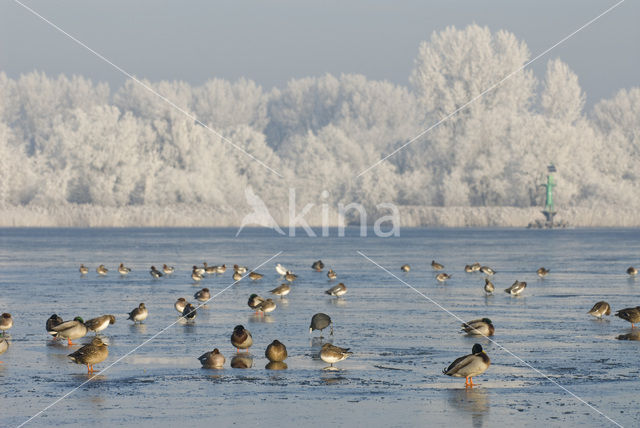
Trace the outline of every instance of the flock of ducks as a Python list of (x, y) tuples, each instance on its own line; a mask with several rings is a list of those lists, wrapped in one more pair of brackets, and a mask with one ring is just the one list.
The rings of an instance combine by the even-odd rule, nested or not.
[[(74, 346), (73, 340), (82, 338), (91, 331), (97, 335), (90, 342), (68, 356), (70, 361), (87, 366), (88, 373), (94, 373), (94, 365), (104, 362), (109, 354), (108, 345), (98, 334), (116, 322), (115, 316), (108, 314), (85, 321), (79, 316), (67, 322), (54, 313), (46, 322), (46, 331), (55, 339), (66, 339), (68, 346)], [(484, 373), (490, 366), (491, 360), (480, 344), (474, 344), (470, 354), (459, 357), (443, 370), (444, 375), (465, 378), (465, 387), (473, 387), (473, 377)], [(248, 368), (252, 366), (252, 359), (248, 354), (253, 342), (251, 332), (242, 325), (236, 325), (230, 337), (230, 342), (237, 350), (237, 355), (232, 358), (230, 365), (234, 368)], [(275, 339), (266, 347), (265, 356), (269, 361), (266, 369), (287, 369), (285, 361), (288, 356), (286, 345)], [(354, 354), (347, 348), (339, 347), (327, 342), (321, 346), (319, 358), (330, 365), (324, 370), (336, 370), (335, 364)], [(490, 318), (482, 318), (463, 323), (461, 331), (470, 336), (488, 337), (494, 335), (495, 328)], [(263, 315), (275, 311), (278, 304), (271, 298), (264, 298), (254, 293), (249, 296), (247, 305), (257, 313)], [(284, 297), (291, 291), (291, 284), (298, 276), (278, 263), (274, 269), (286, 282), (269, 291), (275, 296)], [(223, 369), (226, 360), (217, 347), (197, 357), (204, 369)], [(490, 278), (497, 272), (490, 267), (474, 263), (463, 268), (466, 273), (480, 272), (485, 275), (483, 288), (487, 294), (493, 293), (495, 287)], [(202, 281), (206, 275), (226, 273), (226, 265), (210, 266), (205, 262), (202, 266), (193, 265), (191, 277), (196, 282)], [(174, 304), (176, 310), (187, 323), (195, 322), (198, 309), (183, 297), (179, 297)], [(321, 332), (329, 326), (331, 337), (334, 333), (333, 323), (329, 315), (317, 312), (312, 318), (309, 327), (309, 334), (316, 330)], [(0, 318), (0, 355), (10, 347), (5, 333), (15, 324), (10, 313), (3, 313)], [(617, 310), (616, 316), (631, 323), (633, 331), (635, 323), (640, 323), (640, 306)], [(234, 265), (233, 279), (238, 282), (247, 275), (253, 282), (264, 278), (263, 274), (251, 271), (245, 267)], [(143, 302), (130, 311), (127, 320), (142, 324), (150, 314)], [(606, 301), (599, 301), (587, 313), (599, 319), (611, 314), (611, 307)], [(433, 260), (430, 265), (437, 273), (434, 279), (443, 283), (452, 276), (443, 271), (444, 265)], [(161, 271), (151, 265), (150, 274), (155, 280), (174, 273), (175, 268), (164, 264)], [(504, 291), (513, 296), (521, 294), (527, 286), (526, 282), (517, 280)], [(325, 291), (329, 296), (341, 297), (347, 293), (347, 288), (342, 282)], [(212, 298), (209, 288), (202, 288), (193, 295), (197, 301), (206, 303)], [(640, 340), (640, 330), (618, 337), (618, 339)], [(319, 259), (310, 266), (315, 272), (322, 272), (325, 266)], [(540, 278), (545, 278), (551, 271), (542, 266), (536, 272)], [(103, 264), (96, 268), (97, 275), (104, 276), (110, 272)], [(121, 263), (118, 268), (119, 274), (125, 276), (132, 270)], [(329, 281), (335, 280), (338, 274), (330, 268), (327, 273)], [(633, 265), (625, 271), (632, 277), (637, 275), (638, 271)], [(79, 270), (82, 276), (88, 275), (89, 269), (82, 264)], [(412, 268), (407, 264), (403, 264), (400, 270), (408, 274)], [(245, 350), (247, 354), (242, 354), (239, 350)]]

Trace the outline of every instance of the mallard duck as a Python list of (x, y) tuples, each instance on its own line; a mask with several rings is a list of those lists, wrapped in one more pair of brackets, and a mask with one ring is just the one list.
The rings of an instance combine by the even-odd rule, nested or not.
[(79, 316), (74, 318), (74, 320), (64, 322), (52, 328), (52, 331), (55, 332), (55, 337), (66, 338), (68, 341), (68, 346), (75, 345), (71, 340), (76, 339), (83, 337), (87, 334), (88, 330), (84, 323), (83, 319)]
[(333, 335), (333, 327), (331, 318), (327, 314), (321, 313), (317, 313), (312, 317), (309, 329), (310, 333), (315, 330), (319, 330), (322, 332), (326, 327), (331, 326), (330, 334)]
[(254, 310), (257, 310), (258, 305), (264, 301), (264, 299), (258, 295), (254, 293), (255, 294), (251, 294), (249, 298), (247, 303), (250, 308)]
[(234, 272), (234, 273), (232, 277), (235, 282), (239, 281), (244, 277), (238, 272)]
[(179, 297), (175, 303), (174, 302), (174, 307), (178, 313), (179, 312), (181, 315), (187, 303), (186, 299), (182, 297), (180, 299)]
[(486, 293), (493, 293), (493, 292), (495, 289), (494, 284), (488, 279), (490, 278), (485, 278), (485, 282), (484, 289)]
[(323, 270), (324, 268), (324, 263), (320, 260), (318, 260), (313, 263), (311, 267), (316, 271), (319, 272)]
[(286, 281), (291, 282), (292, 282), (297, 279), (297, 275), (293, 274), (291, 271), (287, 271), (287, 272), (284, 277)]
[(486, 275), (487, 275), (491, 276), (495, 274), (495, 271), (491, 268), (487, 266), (481, 266), (478, 270)]
[(135, 323), (144, 321), (148, 316), (148, 311), (144, 303), (140, 303), (138, 307), (132, 310), (129, 314), (128, 320), (133, 320), (135, 325)]
[(434, 270), (443, 270), (445, 266), (439, 263), (434, 260), (432, 260), (431, 265)]
[(452, 277), (448, 274), (446, 273), (440, 273), (435, 276), (436, 280), (440, 282), (444, 282)]
[(279, 341), (275, 340), (270, 344), (268, 345), (265, 351), (265, 355), (267, 359), (271, 362), (281, 362), (285, 360), (288, 356), (286, 346)]
[(483, 318), (481, 319), (473, 320), (462, 324), (462, 331), (469, 335), (476, 336), (490, 336), (494, 335), (495, 330), (491, 320), (488, 318)]
[(543, 278), (551, 271), (543, 267), (541, 267), (536, 270), (537, 275), (541, 278)]
[(52, 329), (55, 327), (63, 323), (63, 319), (56, 314), (53, 314), (46, 322), (46, 329), (48, 333), (52, 335), (56, 340), (57, 333)]
[(466, 270), (464, 271), (468, 273), (472, 273), (474, 272), (473, 267), (472, 265), (465, 265), (464, 270)]
[(405, 272), (409, 272), (411, 269), (410, 265), (408, 264), (403, 264), (400, 269), (401, 269), (401, 271)]
[(473, 272), (475, 272), (480, 271), (481, 267), (480, 263), (476, 262), (471, 265), (471, 267)]
[(262, 279), (264, 275), (260, 274), (256, 272), (250, 272), (248, 276), (249, 276), (250, 279), (255, 281), (256, 280)]
[(204, 276), (205, 272), (205, 268), (203, 267), (195, 266), (194, 264), (193, 269), (193, 271), (199, 275)]
[(605, 315), (610, 315), (611, 311), (610, 305), (606, 302), (604, 301), (600, 301), (594, 304), (594, 305), (587, 313), (593, 316), (601, 319)]
[(225, 363), (225, 359), (223, 355), (219, 352), (218, 348), (214, 348), (213, 351), (207, 352), (197, 358), (201, 363), (203, 368), (210, 369), (222, 369)]
[(159, 278), (163, 276), (163, 273), (157, 269), (156, 268), (155, 266), (151, 266), (150, 269), (150, 275), (155, 279)]
[(68, 355), (68, 357), (74, 362), (78, 364), (83, 364), (87, 365), (88, 373), (93, 373), (94, 371), (93, 365), (104, 361), (108, 356), (108, 349), (107, 344), (102, 341), (99, 337), (94, 337), (91, 343), (83, 346), (75, 352)]
[(2, 330), (2, 334), (4, 337), (6, 330), (10, 329), (13, 325), (13, 319), (10, 313), (3, 313), (0, 318), (0, 330)]
[(504, 290), (505, 292), (510, 294), (513, 295), (519, 295), (526, 288), (527, 284), (527, 283), (523, 281), (521, 282), (517, 280), (511, 285), (511, 286)]
[(289, 284), (284, 283), (270, 291), (273, 294), (280, 296), (281, 298), (290, 293), (291, 287)]
[(131, 272), (131, 269), (127, 267), (125, 267), (123, 263), (120, 263), (119, 268), (118, 266), (118, 271), (122, 276), (126, 275)]
[(337, 274), (336, 273), (333, 269), (329, 269), (328, 273), (327, 271), (327, 277), (330, 279), (328, 280), (333, 280), (337, 278)]
[(340, 283), (335, 286), (325, 291), (326, 294), (338, 297), (342, 296), (347, 293), (347, 287), (342, 283)]
[(96, 271), (99, 275), (103, 276), (107, 275), (108, 271), (108, 270), (102, 263), (96, 270)]
[(217, 266), (216, 271), (217, 274), (224, 274), (226, 271), (226, 264), (224, 264), (220, 266)]
[(203, 288), (194, 294), (194, 298), (199, 301), (204, 302), (208, 301), (211, 297), (210, 292), (208, 288)]
[(203, 279), (203, 275), (198, 272), (198, 268), (194, 265), (192, 269), (191, 277), (194, 281), (198, 282), (202, 280)]
[(247, 272), (248, 270), (248, 268), (243, 266), (240, 266), (236, 264), (234, 264), (234, 272), (241, 274), (243, 274)]
[(275, 310), (276, 308), (276, 303), (270, 298), (268, 298), (262, 302), (261, 302), (255, 307), (256, 311), (264, 313), (269, 313)]
[(625, 271), (631, 276), (636, 276), (638, 273), (638, 269), (632, 266), (631, 266)]
[(196, 308), (190, 303), (187, 303), (184, 308), (182, 313), (182, 317), (188, 322), (194, 322), (196, 318), (197, 314)]
[(168, 266), (167, 264), (163, 264), (163, 271), (166, 275), (170, 275), (170, 274), (174, 273), (175, 269), (173, 266)]
[(237, 325), (234, 330), (231, 336), (231, 344), (235, 347), (239, 353), (239, 349), (246, 349), (248, 353), (248, 349), (252, 346), (253, 342), (252, 337), (250, 332), (241, 325)]
[(491, 364), (489, 356), (483, 351), (481, 344), (475, 344), (472, 349), (472, 353), (456, 359), (449, 367), (443, 370), (443, 373), (449, 376), (458, 377), (465, 377), (465, 387), (473, 387), (472, 377), (477, 376), (485, 372)]
[(115, 324), (116, 320), (114, 315), (104, 315), (99, 317), (95, 318), (89, 320), (84, 323), (88, 330), (97, 333), (107, 328), (111, 324)]
[(206, 261), (203, 264), (205, 273), (210, 275), (216, 273), (217, 269), (217, 266), (209, 266)]
[(616, 316), (631, 323), (633, 329), (635, 323), (640, 323), (640, 306), (632, 307), (623, 309), (616, 312), (615, 315)]
[(85, 275), (88, 274), (89, 270), (89, 269), (82, 264), (81, 265), (79, 269), (79, 273), (80, 271), (81, 275)]
[(283, 276), (287, 273), (288, 270), (283, 266), (279, 263), (277, 263), (275, 267), (276, 272), (280, 275)]
[(320, 358), (331, 365), (327, 369), (333, 368), (333, 364), (346, 359), (354, 353), (348, 351), (351, 348), (343, 348), (335, 346), (329, 343), (326, 343), (321, 347)]

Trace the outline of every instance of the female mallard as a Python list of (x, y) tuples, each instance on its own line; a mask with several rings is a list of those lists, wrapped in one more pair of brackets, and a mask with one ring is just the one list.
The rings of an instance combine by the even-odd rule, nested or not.
[(325, 343), (321, 348), (320, 357), (322, 360), (330, 364), (330, 367), (326, 367), (327, 370), (334, 369), (333, 364), (343, 360), (347, 358), (354, 353), (349, 352), (349, 348), (343, 348), (335, 346), (329, 343)]
[(462, 331), (472, 336), (490, 336), (494, 335), (495, 330), (491, 320), (488, 318), (484, 318), (480, 319), (474, 320), (462, 324)]
[(337, 278), (337, 274), (333, 269), (329, 269), (328, 273), (327, 271), (327, 276), (329, 279), (330, 280), (335, 280)]
[(472, 377), (477, 376), (485, 372), (491, 364), (489, 356), (483, 351), (481, 344), (475, 344), (472, 349), (472, 353), (457, 359), (447, 368), (443, 370), (443, 373), (449, 376), (458, 377), (465, 377), (465, 387), (473, 387)]
[(486, 293), (493, 293), (493, 292), (495, 289), (494, 284), (489, 280), (490, 279), (485, 277), (485, 282), (484, 289)]
[(118, 271), (119, 273), (124, 276), (131, 272), (131, 269), (123, 265), (125, 264), (121, 263), (119, 264)]
[(313, 262), (311, 268), (318, 272), (322, 271), (324, 267), (324, 263), (320, 260)]
[(264, 275), (260, 274), (256, 272), (251, 272), (250, 271), (249, 276), (250, 279), (255, 281), (256, 280), (262, 279)]
[(202, 363), (202, 368), (211, 369), (222, 369), (224, 365), (225, 361), (225, 357), (221, 354), (217, 348), (214, 348), (213, 351), (207, 352), (202, 355), (197, 359)]
[(331, 326), (330, 334), (333, 335), (333, 327), (331, 318), (327, 314), (321, 313), (317, 313), (312, 317), (309, 329), (309, 334), (314, 330), (319, 330), (322, 332), (326, 327)]
[(239, 281), (244, 277), (238, 272), (234, 272), (234, 273), (232, 277), (235, 282)]
[(91, 343), (82, 347), (75, 352), (67, 356), (74, 362), (78, 364), (83, 364), (87, 365), (88, 373), (93, 373), (94, 371), (93, 365), (103, 362), (108, 356), (108, 351), (107, 344), (102, 341), (99, 337), (94, 337)]
[(270, 292), (273, 294), (280, 296), (281, 298), (290, 293), (291, 287), (290, 285), (285, 283), (286, 284), (282, 284), (274, 289), (273, 288)]
[(54, 337), (58, 334), (53, 330), (53, 327), (55, 327), (63, 323), (63, 319), (56, 314), (53, 314), (46, 322), (46, 329), (48, 333), (52, 335), (56, 340), (56, 337)]
[(0, 330), (2, 330), (2, 334), (4, 337), (6, 330), (10, 329), (13, 325), (13, 319), (10, 313), (3, 313), (0, 318)]
[(347, 293), (347, 287), (342, 283), (340, 283), (335, 286), (325, 291), (325, 293), (329, 295), (338, 297), (342, 296)]
[(443, 270), (445, 266), (439, 263), (434, 260), (432, 260), (431, 265), (434, 270)]
[(148, 316), (148, 311), (144, 303), (140, 303), (138, 307), (132, 310), (129, 314), (128, 320), (133, 320), (135, 325), (135, 323), (144, 321)]
[(186, 299), (182, 297), (180, 298), (178, 298), (174, 305), (175, 308), (181, 315), (187, 303)]
[(163, 276), (163, 273), (156, 268), (155, 266), (151, 266), (150, 269), (150, 275), (155, 279), (157, 279)]
[(521, 282), (517, 280), (508, 288), (504, 291), (512, 295), (519, 295), (526, 288), (527, 284), (527, 283), (523, 281)]
[(410, 265), (408, 264), (403, 264), (401, 267), (401, 271), (405, 272), (409, 272), (411, 269)]
[(629, 322), (632, 324), (632, 329), (634, 328), (634, 324), (640, 322), (640, 306), (637, 307), (627, 308), (617, 311), (614, 315)]
[(197, 314), (196, 308), (190, 303), (187, 303), (184, 308), (182, 315), (183, 318), (188, 322), (194, 322), (196, 318)]
[(437, 281), (442, 282), (444, 282), (451, 278), (451, 275), (450, 275), (446, 273), (440, 273), (436, 275), (436, 277)]
[(108, 270), (102, 263), (96, 270), (96, 271), (99, 275), (103, 276), (107, 275), (108, 271)]
[(543, 267), (541, 267), (536, 271), (537, 275), (541, 278), (544, 278), (550, 271), (550, 270)]
[(276, 304), (271, 298), (267, 298), (267, 299), (257, 305), (255, 309), (259, 312), (265, 313), (269, 313), (275, 310), (276, 308)]
[(168, 266), (167, 264), (163, 264), (163, 271), (166, 275), (170, 275), (170, 274), (174, 273), (175, 269), (173, 266)]
[(75, 344), (71, 340), (76, 339), (83, 337), (87, 334), (88, 330), (84, 323), (82, 318), (78, 316), (73, 319), (75, 320), (68, 321), (58, 325), (52, 328), (53, 332), (55, 332), (54, 336), (68, 339), (68, 345), (70, 346)]
[(111, 324), (115, 324), (116, 320), (114, 315), (104, 315), (99, 317), (95, 318), (89, 320), (84, 323), (89, 331), (94, 331), (96, 334), (101, 331), (107, 328)]
[(600, 301), (595, 304), (594, 305), (587, 313), (593, 316), (601, 319), (605, 315), (610, 315), (611, 311), (610, 305), (606, 302), (604, 301)]
[(231, 342), (233, 346), (237, 348), (237, 352), (239, 352), (239, 349), (244, 349), (248, 350), (253, 344), (251, 333), (241, 325), (237, 325), (234, 330), (231, 336)]
[(199, 301), (204, 302), (208, 301), (211, 297), (209, 288), (203, 288), (194, 294), (194, 298)]
[(254, 293), (255, 294), (251, 294), (249, 298), (247, 303), (250, 308), (254, 310), (257, 310), (258, 305), (264, 301), (264, 299), (256, 294)]
[(271, 362), (281, 362), (285, 360), (288, 356), (286, 346), (277, 340), (274, 340), (266, 349), (265, 354), (266, 358)]
[(79, 269), (79, 273), (80, 271), (81, 275), (85, 275), (88, 274), (89, 270), (89, 269), (82, 264), (81, 265)]

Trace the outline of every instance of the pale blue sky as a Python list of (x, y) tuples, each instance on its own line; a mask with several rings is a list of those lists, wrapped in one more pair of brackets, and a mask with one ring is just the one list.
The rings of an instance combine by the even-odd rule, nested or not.
[[(132, 1), (112, 0), (108, 2), (23, 0), (28, 5), (132, 74), (153, 80), (176, 79), (199, 84), (212, 77), (234, 80), (244, 76), (267, 88), (284, 86), (289, 79), (325, 74), (360, 73), (368, 77), (406, 85), (420, 41), (429, 39), (431, 33), (452, 25), (461, 28), (472, 23), (489, 26), (492, 30), (506, 29), (528, 44), (533, 56), (555, 43), (616, 2), (586, 0), (548, 1), (481, 0), (405, 1), (324, 0), (308, 1), (296, 0), (174, 1)], [(543, 75), (547, 59), (560, 57), (577, 73), (590, 103), (611, 96), (621, 88), (640, 86), (640, 3), (628, 0), (619, 7), (541, 59), (533, 68), (538, 76)], [(59, 73), (84, 75), (96, 81), (108, 81), (113, 88), (123, 84), (124, 76), (10, 0), (1, 0), (0, 5), (0, 68), (11, 77), (36, 69), (55, 75)]]

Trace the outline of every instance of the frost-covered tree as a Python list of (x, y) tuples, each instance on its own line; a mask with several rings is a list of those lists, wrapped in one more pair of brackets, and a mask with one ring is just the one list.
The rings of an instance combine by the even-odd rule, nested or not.
[(574, 124), (582, 115), (582, 111), (584, 107), (586, 97), (579, 84), (577, 75), (570, 70), (567, 64), (558, 59), (548, 62), (544, 86), (541, 96), (541, 105), (546, 116), (557, 120), (567, 124)]

